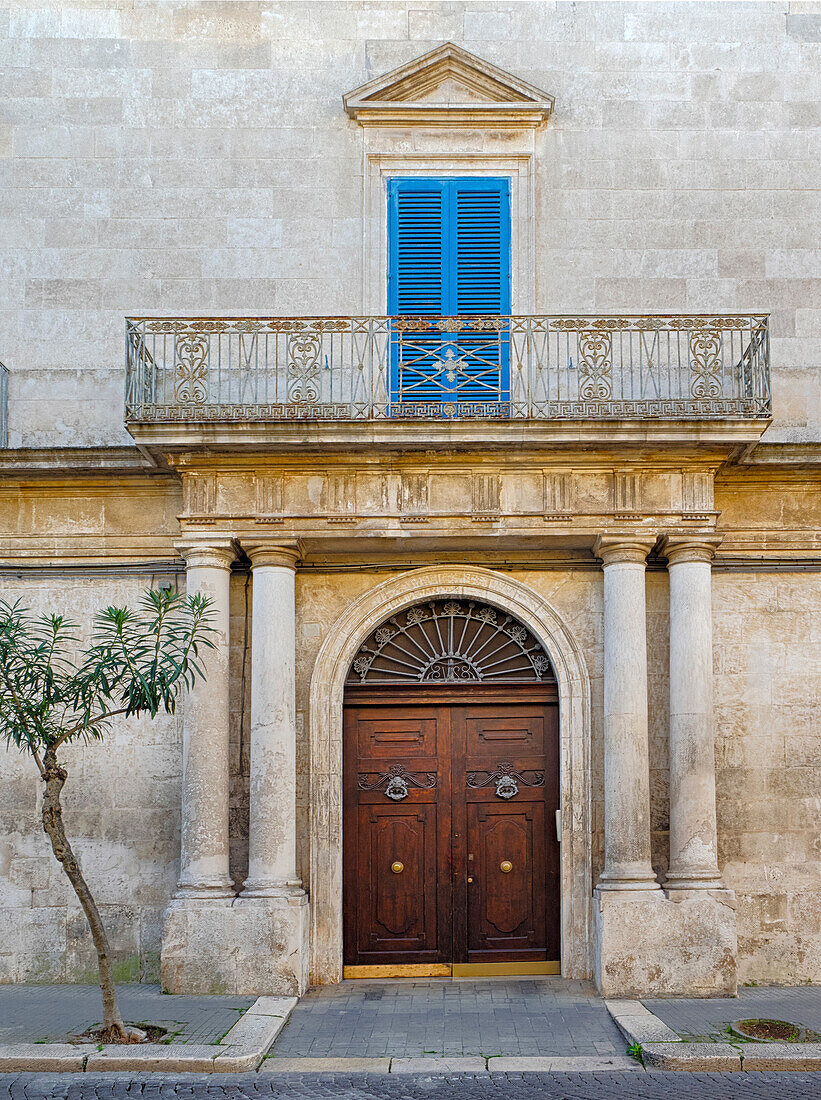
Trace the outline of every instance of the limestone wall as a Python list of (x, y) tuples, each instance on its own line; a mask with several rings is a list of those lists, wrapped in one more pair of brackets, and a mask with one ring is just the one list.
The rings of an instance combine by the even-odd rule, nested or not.
[[(714, 570), (715, 683), (720, 861), (728, 884), (738, 892), (740, 979), (779, 981), (821, 979), (821, 749), (815, 717), (820, 702), (821, 580), (818, 574), (731, 572)], [(154, 721), (118, 721), (105, 743), (70, 749), (65, 819), (87, 876), (103, 908), (121, 976), (156, 980), (161, 914), (175, 883), (178, 857), (181, 715)], [(94, 956), (82, 916), (39, 827), (38, 780), (32, 765), (14, 754), (5, 754), (0, 765), (0, 980), (93, 980)], [(300, 873), (308, 879), (308, 689), (314, 659), (327, 630), (351, 602), (391, 574), (364, 570), (350, 573), (301, 571), (297, 579), (298, 814)], [(602, 584), (597, 571), (514, 570), (511, 574), (549, 600), (580, 641), (591, 680), (592, 708), (591, 738), (594, 877), (602, 861)], [(647, 577), (651, 786), (655, 868), (663, 873), (667, 863), (667, 576), (651, 571)], [(232, 581), (232, 753), (231, 856), (234, 879), (242, 881), (247, 864), (248, 691), (251, 585), (246, 620), (244, 575)], [(133, 577), (3, 581), (4, 595), (21, 596), (34, 611), (70, 607), (74, 618), (87, 622), (99, 605), (135, 602), (147, 581)], [(241, 704), (243, 653), (246, 661), (245, 706)]]
[[(102, 913), (116, 961), (115, 976), (122, 980), (158, 980), (161, 915), (175, 884), (179, 849), (182, 714), (170, 718), (116, 720), (103, 743), (75, 744), (64, 755), (69, 774), (63, 797), (67, 832)], [(96, 957), (82, 912), (42, 830), (40, 818), (41, 784), (34, 763), (27, 757), (0, 749), (0, 981), (96, 981)], [(85, 630), (98, 609), (109, 604), (135, 605), (148, 580), (141, 577), (68, 577), (18, 580), (5, 576), (1, 582), (5, 599), (20, 598), (34, 613), (66, 613)]]
[(532, 275), (538, 312), (772, 311), (775, 420), (768, 439), (818, 439), (821, 425), (818, 70), (821, 59), (821, 13), (815, 3), (641, 3), (455, 2), (193, 3), (72, 2), (11, 5), (0, 11), (4, 114), (0, 129), (0, 358), (11, 371), (11, 444), (33, 446), (128, 442), (121, 421), (124, 314), (343, 314), (363, 311), (362, 133), (342, 110), (341, 94), (449, 39), (556, 95), (556, 112), (537, 141), (535, 252)]

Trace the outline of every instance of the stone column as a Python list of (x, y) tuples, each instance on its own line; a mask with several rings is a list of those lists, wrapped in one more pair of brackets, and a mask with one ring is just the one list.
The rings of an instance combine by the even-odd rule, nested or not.
[(230, 569), (235, 554), (229, 539), (204, 545), (188, 544), (178, 547), (186, 561), (187, 590), (190, 595), (202, 593), (212, 599), (214, 613), (210, 623), (215, 632), (210, 636), (216, 648), (201, 650), (206, 679), (197, 679), (185, 700), (183, 735), (182, 821), (180, 872), (177, 896), (184, 898), (228, 898), (234, 896), (229, 870), (228, 820), (229, 816), (229, 595)]
[(668, 559), (670, 596), (670, 719), (669, 742), (670, 792), (670, 858), (665, 888), (669, 890), (698, 889), (720, 889), (722, 885), (717, 859), (717, 843), (712, 678), (711, 562), (721, 537), (708, 536), (670, 535), (664, 541), (664, 552)]
[(252, 564), (252, 606), (249, 867), (242, 897), (278, 897), (304, 893), (296, 869), (296, 736), (295, 693), (295, 572), (298, 550), (261, 542), (244, 546)]
[(599, 891), (648, 891), (660, 889), (651, 865), (647, 687), (645, 573), (646, 556), (654, 544), (655, 538), (609, 535), (598, 538), (594, 551), (604, 562), (604, 798), (605, 865), (598, 884)]

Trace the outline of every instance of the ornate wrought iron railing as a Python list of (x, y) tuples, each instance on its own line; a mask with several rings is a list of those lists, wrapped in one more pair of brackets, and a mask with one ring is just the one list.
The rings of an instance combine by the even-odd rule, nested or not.
[(128, 318), (126, 418), (132, 423), (149, 422), (438, 419), (708, 419), (767, 418), (770, 414), (768, 316), (730, 314), (687, 316), (333, 317), (271, 318)]

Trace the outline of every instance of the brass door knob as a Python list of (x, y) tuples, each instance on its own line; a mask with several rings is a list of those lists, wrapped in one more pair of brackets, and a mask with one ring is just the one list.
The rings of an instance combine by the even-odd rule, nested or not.
[(473, 878), (469, 876), (467, 879), (468, 884), (473, 883)]
[(500, 864), (500, 870), (506, 874), (512, 871), (514, 865), (508, 860), (503, 860)]
[(396, 861), (391, 864), (391, 871), (395, 874), (399, 874), (403, 872), (404, 868), (404, 864), (400, 861)]

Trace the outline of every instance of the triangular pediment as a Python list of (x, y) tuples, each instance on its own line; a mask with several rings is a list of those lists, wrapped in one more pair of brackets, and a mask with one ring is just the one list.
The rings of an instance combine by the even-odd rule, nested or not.
[(552, 110), (554, 101), (551, 95), (451, 43), (446, 43), (426, 54), (349, 92), (343, 99), (348, 114), (362, 124), (395, 125), (417, 124), (455, 126), (497, 126), (533, 128), (544, 123)]

